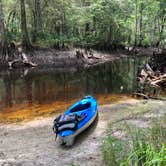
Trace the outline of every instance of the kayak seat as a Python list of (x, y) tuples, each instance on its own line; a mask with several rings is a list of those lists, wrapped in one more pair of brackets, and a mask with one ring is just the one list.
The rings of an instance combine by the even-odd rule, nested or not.
[(76, 106), (69, 111), (72, 113), (82, 111), (88, 109), (91, 105), (91, 103), (89, 102), (87, 102), (83, 104), (81, 103)]

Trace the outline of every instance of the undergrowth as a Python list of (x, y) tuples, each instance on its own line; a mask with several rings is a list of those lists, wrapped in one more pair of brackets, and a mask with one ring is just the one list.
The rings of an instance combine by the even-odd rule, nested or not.
[(111, 135), (107, 136), (104, 141), (102, 147), (102, 152), (105, 165), (110, 166), (165, 166), (166, 164), (166, 128), (165, 128), (158, 124), (155, 125), (155, 126), (149, 129), (139, 129), (133, 128), (126, 126), (125, 131), (123, 132), (127, 133), (125, 137), (123, 138), (117, 138)]

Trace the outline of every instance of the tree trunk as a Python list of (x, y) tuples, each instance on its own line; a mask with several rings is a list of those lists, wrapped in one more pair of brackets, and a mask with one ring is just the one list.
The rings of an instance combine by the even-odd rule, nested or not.
[(166, 17), (164, 18), (162, 18), (161, 21), (160, 29), (159, 34), (159, 42), (161, 45), (161, 43), (163, 39), (164, 29), (165, 27)]
[(65, 7), (64, 0), (62, 1), (61, 12), (61, 16), (62, 14), (61, 21), (62, 21), (61, 26), (61, 33), (62, 35), (66, 35), (67, 33), (66, 20), (66, 14)]
[(152, 43), (153, 47), (155, 47), (157, 42), (156, 39), (157, 34), (156, 36), (157, 24), (157, 17), (155, 16), (153, 21), (153, 25), (152, 38)]
[(41, 13), (41, 9), (40, 0), (35, 0), (35, 10), (36, 18), (37, 26), (37, 30), (39, 33), (42, 29), (42, 22)]
[(32, 49), (32, 46), (29, 39), (27, 28), (26, 19), (25, 4), (24, 0), (20, 0), (21, 10), (21, 23), (22, 37), (22, 45), (24, 48), (28, 50)]
[(14, 24), (14, 23), (16, 15), (16, 11), (14, 10), (12, 10), (9, 14), (7, 21), (7, 23), (6, 27), (8, 28), (9, 26), (10, 28), (10, 32), (15, 33), (17, 33), (16, 29), (12, 26), (10, 27), (10, 22), (13, 26)]
[(135, 0), (135, 41), (134, 45), (137, 46), (137, 40), (138, 34), (137, 36), (138, 32), (138, 26), (137, 28), (138, 24), (138, 0)]
[(4, 23), (4, 17), (3, 13), (2, 0), (0, 0), (0, 55), (3, 61), (4, 60), (8, 58), (8, 54), (7, 49), (8, 51), (7, 46), (8, 46), (7, 41), (6, 31)]
[(41, 13), (41, 9), (40, 0), (34, 0), (34, 11), (33, 15), (34, 19), (34, 27), (33, 38), (33, 42), (36, 42), (37, 38), (42, 30), (42, 24)]
[(143, 5), (141, 2), (140, 7), (140, 11), (139, 9), (140, 14), (139, 25), (139, 46), (142, 46), (143, 35), (142, 28), (142, 21), (143, 9)]

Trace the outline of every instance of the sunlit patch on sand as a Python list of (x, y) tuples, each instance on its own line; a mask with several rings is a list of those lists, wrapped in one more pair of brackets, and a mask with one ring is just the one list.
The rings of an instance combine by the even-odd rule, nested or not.
[[(57, 101), (47, 104), (17, 104), (13, 106), (10, 108), (6, 108), (0, 111), (0, 123), (12, 123), (24, 121), (28, 121), (39, 117), (48, 117), (52, 115), (56, 115), (63, 112), (71, 105), (79, 99), (71, 99), (73, 100), (63, 101)], [(96, 95), (95, 97), (97, 100), (99, 105), (105, 104), (109, 104), (124, 100), (131, 98), (125, 95), (109, 94), (105, 95)]]

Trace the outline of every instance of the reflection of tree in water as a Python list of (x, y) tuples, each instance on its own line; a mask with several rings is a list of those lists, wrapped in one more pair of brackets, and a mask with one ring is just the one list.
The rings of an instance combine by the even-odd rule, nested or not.
[(131, 93), (137, 86), (136, 80), (136, 76), (139, 65), (143, 63), (142, 60), (146, 59), (145, 58), (139, 59), (125, 58), (120, 60), (112, 62), (113, 63), (104, 64), (101, 66), (97, 66), (93, 68), (93, 70), (90, 69), (86, 71), (85, 70), (84, 77), (86, 76), (87, 77), (86, 82), (86, 87), (88, 92), (91, 92), (91, 94), (95, 94), (100, 93), (100, 94), (107, 93), (122, 93), (120, 92), (127, 93)]
[(132, 86), (133, 84), (130, 77), (134, 77), (133, 72), (133, 68), (132, 63), (128, 62), (126, 64), (124, 68), (123, 66), (124, 64), (125, 63), (120, 61), (109, 64), (105, 64), (101, 67), (97, 66), (92, 70), (86, 71), (87, 75), (86, 74), (87, 79), (86, 81), (86, 85), (88, 85), (87, 89), (90, 89), (91, 93), (101, 93), (99, 94), (106, 93), (120, 93), (120, 87), (123, 86), (125, 87), (125, 92), (127, 92), (131, 91), (131, 89), (130, 84)]
[(33, 97), (32, 92), (33, 94), (32, 90), (33, 92), (32, 83), (33, 85), (33, 81), (30, 77), (26, 77), (22, 80), (25, 82), (25, 95), (27, 98), (27, 102), (28, 104), (32, 104), (33, 102)]
[(6, 73), (8, 74), (4, 75), (3, 80), (5, 87), (5, 91), (4, 102), (6, 106), (11, 107), (12, 105), (12, 85), (11, 81), (12, 79), (10, 77), (10, 73)]
[[(22, 87), (24, 83), (23, 82), (24, 74), (25, 70), (8, 70), (3, 73), (2, 71), (2, 79), (4, 84), (2, 86), (3, 89), (5, 89), (5, 91), (4, 95), (0, 94), (2, 95), (1, 97), (4, 102), (3, 103), (5, 107), (12, 107), (14, 103), (15, 104), (22, 102), (22, 99), (25, 98), (25, 93), (23, 88)], [(29, 81), (26, 83), (28, 86), (28, 90), (31, 83)], [(29, 95), (30, 89), (28, 92), (27, 98), (29, 98), (30, 99)], [(1, 107), (2, 109), (2, 106)]]

